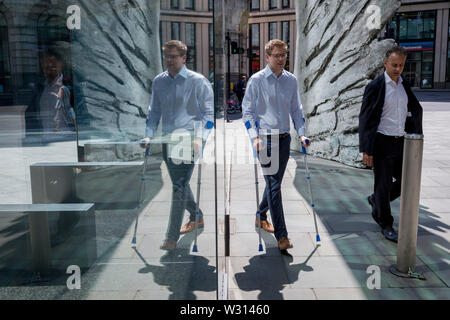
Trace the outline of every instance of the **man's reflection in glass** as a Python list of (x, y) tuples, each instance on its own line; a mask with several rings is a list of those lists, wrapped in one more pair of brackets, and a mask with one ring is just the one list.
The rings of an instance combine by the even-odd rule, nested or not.
[(73, 130), (73, 126), (75, 118), (71, 101), (70, 83), (68, 79), (64, 78), (63, 72), (64, 63), (60, 54), (55, 51), (49, 50), (44, 53), (41, 66), (44, 78), (43, 82), (38, 83), (33, 94), (32, 100), (26, 111), (27, 131), (53, 132), (65, 129)]
[[(194, 159), (202, 150), (214, 121), (214, 99), (212, 87), (208, 80), (203, 76), (186, 68), (186, 62), (187, 46), (179, 40), (171, 40), (163, 45), (164, 62), (167, 70), (156, 77), (153, 83), (152, 96), (147, 119), (145, 142), (141, 145), (148, 148), (152, 139), (159, 140), (155, 135), (158, 124), (162, 119), (162, 134), (163, 158), (168, 168), (169, 174), (173, 185), (170, 215), (165, 241), (160, 248), (164, 250), (173, 251), (181, 233), (187, 233), (195, 230), (195, 221), (197, 212), (194, 197), (189, 184), (194, 168)], [(181, 228), (185, 208), (190, 212), (189, 222)], [(204, 227), (203, 213), (199, 209), (198, 228)]]

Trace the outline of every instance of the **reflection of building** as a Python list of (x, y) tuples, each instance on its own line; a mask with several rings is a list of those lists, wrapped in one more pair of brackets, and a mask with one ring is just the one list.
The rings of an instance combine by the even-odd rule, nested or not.
[(40, 60), (44, 51), (48, 49), (57, 50), (65, 59), (64, 74), (70, 76), (71, 62), (69, 45), (70, 39), (70, 32), (66, 27), (66, 9), (62, 6), (57, 6), (50, 3), (38, 0), (6, 0), (0, 3), (0, 105), (23, 105), (28, 103), (32, 91), (40, 79), (37, 78), (40, 73)]
[(161, 43), (171, 40), (182, 40), (188, 47), (187, 67), (200, 73), (211, 80), (213, 79), (214, 66), (213, 45), (213, 0), (161, 0), (160, 33)]
[[(394, 38), (396, 42), (405, 47), (408, 53), (407, 64), (405, 68), (404, 75), (414, 86), (426, 89), (431, 88), (450, 88), (450, 23), (449, 16), (450, 2), (439, 0), (420, 1), (416, 0), (402, 0), (402, 5), (392, 19), (383, 33), (385, 37)], [(249, 13), (247, 33), (248, 39), (246, 46), (249, 50), (246, 72), (250, 75), (265, 67), (264, 44), (275, 37), (286, 41), (289, 45), (289, 59), (286, 69), (293, 71), (294, 66), (296, 30), (294, 0), (247, 0)]]
[(288, 59), (286, 69), (292, 71), (294, 67), (295, 48), (296, 30), (294, 0), (249, 0), (249, 12), (248, 44), (250, 58), (248, 62), (248, 73), (252, 74), (266, 66), (264, 51), (264, 44), (272, 39), (280, 39), (286, 42), (289, 47)]

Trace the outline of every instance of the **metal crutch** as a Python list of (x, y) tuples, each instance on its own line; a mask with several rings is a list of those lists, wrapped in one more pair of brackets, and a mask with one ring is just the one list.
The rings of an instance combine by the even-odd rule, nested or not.
[[(257, 159), (257, 154), (255, 150), (253, 149), (254, 155), (254, 167), (255, 179), (256, 199), (257, 215), (258, 221), (258, 225), (259, 245), (259, 252), (263, 252), (263, 247), (261, 237), (261, 218), (259, 210), (259, 185), (258, 178)], [(252, 147), (253, 148), (253, 144)]]
[[(139, 204), (137, 212), (136, 217), (134, 232), (134, 233), (131, 244), (135, 245), (136, 243), (136, 236), (138, 224), (139, 213), (142, 206), (143, 199), (143, 195), (145, 191), (145, 174), (147, 165), (147, 161), (150, 151), (150, 146), (147, 147), (145, 151), (144, 163), (142, 172), (140, 189)], [(141, 140), (140, 144), (142, 145), (143, 143)]]
[(199, 207), (200, 205), (200, 200), (201, 180), (202, 164), (203, 156), (203, 152), (206, 142), (206, 138), (211, 130), (214, 126), (214, 123), (211, 121), (207, 121), (204, 128), (204, 134), (199, 157), (198, 161), (199, 161), (198, 169), (197, 184), (197, 197), (196, 208), (195, 231), (195, 238), (192, 252), (198, 252), (197, 242), (198, 234), (199, 213), (200, 209)]
[[(256, 205), (258, 224), (259, 247), (258, 251), (261, 252), (263, 251), (263, 247), (261, 237), (261, 219), (259, 211), (259, 184), (258, 180), (257, 157), (257, 153), (253, 146), (253, 143), (251, 137), (250, 140), (250, 144), (253, 151), (254, 163), (255, 182), (256, 198)], [(248, 120), (245, 124), (247, 130), (251, 129), (251, 124)], [(258, 128), (258, 124), (256, 121), (255, 124), (256, 128)]]
[[(306, 148), (301, 143), (303, 153), (304, 155), (304, 160), (306, 171), (306, 178), (308, 182), (310, 201), (313, 212), (314, 221), (316, 233), (316, 243), (320, 243), (320, 238), (318, 230), (317, 222), (316, 218), (315, 205), (313, 199), (312, 191), (311, 182), (308, 165), (307, 160), (307, 155)], [(304, 142), (308, 145), (309, 144), (309, 140), (307, 138)]]
[(263, 247), (261, 237), (261, 219), (259, 211), (259, 201), (260, 203), (259, 196), (259, 185), (258, 178), (257, 157), (257, 153), (253, 146), (251, 139), (250, 138), (250, 143), (253, 151), (254, 163), (255, 184), (256, 196), (257, 220), (258, 218), (258, 229), (259, 243), (259, 247), (258, 251), (262, 252), (263, 251)]
[(196, 208), (195, 229), (195, 238), (192, 252), (198, 252), (197, 240), (198, 236), (198, 230), (200, 203), (201, 180), (202, 166), (203, 146), (202, 144), (202, 147), (198, 161), (199, 161), (198, 167), (197, 184), (197, 193)]

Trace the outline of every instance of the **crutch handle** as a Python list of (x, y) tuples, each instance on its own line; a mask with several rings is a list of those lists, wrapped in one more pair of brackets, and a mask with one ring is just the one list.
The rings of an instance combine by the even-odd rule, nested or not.
[[(301, 144), (303, 154), (307, 155), (305, 154), (307, 154), (306, 149), (301, 142)], [(309, 139), (305, 139), (305, 142), (308, 146), (310, 142), (310, 141)]]

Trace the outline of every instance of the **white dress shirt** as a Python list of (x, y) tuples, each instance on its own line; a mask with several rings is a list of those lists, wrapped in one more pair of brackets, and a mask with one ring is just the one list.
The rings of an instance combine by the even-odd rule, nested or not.
[[(152, 90), (152, 96), (147, 119), (146, 134), (147, 137), (153, 138), (161, 118), (162, 118), (162, 129), (163, 135), (167, 135), (178, 129), (184, 129), (195, 134), (195, 137), (206, 139), (214, 122), (214, 96), (211, 84), (204, 76), (188, 69), (184, 66), (178, 74), (172, 78), (167, 70), (159, 75), (154, 79)], [(204, 130), (207, 126), (210, 130)]]
[(283, 70), (282, 74), (278, 77), (272, 71), (268, 64), (265, 69), (258, 72), (249, 79), (242, 104), (243, 116), (243, 121), (246, 126), (251, 139), (258, 137), (259, 133), (270, 132), (278, 134), (290, 133), (290, 126), (289, 115), (291, 116), (296, 130), (299, 136), (305, 135), (305, 122), (303, 116), (302, 107), (298, 90), (298, 85), (296, 77), (290, 72)]
[(405, 124), (408, 113), (407, 107), (408, 103), (408, 97), (402, 83), (403, 81), (401, 77), (399, 77), (398, 84), (390, 78), (385, 71), (385, 77), (386, 87), (384, 104), (380, 122), (377, 132), (390, 136), (405, 136)]
[(45, 81), (45, 85), (44, 89), (40, 98), (40, 111), (39, 113), (41, 121), (42, 126), (45, 131), (53, 131), (56, 127), (56, 122), (54, 119), (56, 112), (55, 108), (58, 101), (58, 95), (59, 91), (63, 84), (63, 74), (56, 78), (53, 82)]

